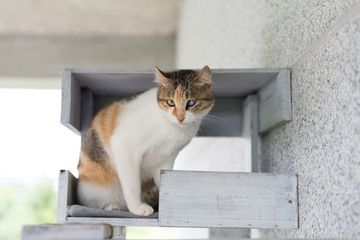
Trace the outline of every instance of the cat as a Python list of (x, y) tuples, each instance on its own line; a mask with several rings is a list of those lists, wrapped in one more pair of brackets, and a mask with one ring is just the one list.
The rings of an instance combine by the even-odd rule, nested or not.
[(158, 202), (151, 203), (154, 197), (153, 186), (160, 187), (160, 169), (172, 169), (177, 155), (191, 140), (196, 134), (203, 118), (212, 108), (214, 101), (212, 86), (212, 73), (209, 67), (205, 66), (201, 71), (183, 70), (168, 72), (163, 72), (155, 66), (155, 81), (159, 86), (130, 98), (117, 101), (105, 107), (96, 114), (89, 128), (82, 138), (81, 148), (78, 169), (79, 174), (78, 181), (78, 197), (80, 204), (90, 207), (108, 210), (125, 210), (139, 216), (147, 216), (153, 213), (154, 209), (151, 205), (156, 205)]

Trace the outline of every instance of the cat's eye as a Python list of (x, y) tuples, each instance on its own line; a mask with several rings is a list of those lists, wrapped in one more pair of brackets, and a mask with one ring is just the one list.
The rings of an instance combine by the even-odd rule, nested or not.
[(171, 107), (174, 107), (175, 105), (175, 104), (174, 100), (170, 99), (168, 99), (167, 101), (166, 99), (166, 103)]
[(186, 107), (188, 108), (194, 106), (196, 104), (196, 100), (190, 100), (187, 102), (187, 106)]

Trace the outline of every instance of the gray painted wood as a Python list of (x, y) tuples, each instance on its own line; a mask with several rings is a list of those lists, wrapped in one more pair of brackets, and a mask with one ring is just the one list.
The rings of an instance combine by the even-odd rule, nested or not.
[(106, 223), (110, 224), (114, 226), (135, 226), (154, 227), (159, 226), (158, 219), (127, 218), (95, 218), (77, 217), (70, 217), (67, 212), (68, 206), (72, 205), (77, 204), (76, 193), (77, 180), (70, 171), (66, 170), (61, 170), (59, 175), (58, 190), (57, 209), (57, 213), (56, 222), (59, 223)]
[(127, 218), (109, 218), (75, 217), (67, 216), (66, 211), (68, 205), (76, 204), (75, 193), (77, 182), (76, 178), (68, 171), (61, 170), (59, 178), (57, 223), (106, 223), (116, 226), (124, 227), (129, 226), (152, 227), (166, 226), (177, 227), (225, 227), (248, 228), (297, 228), (297, 177), (292, 175), (285, 175), (258, 173), (225, 173), (203, 172), (173, 171), (166, 171), (162, 172), (160, 199), (160, 206), (159, 219)]
[[(80, 86), (86, 86), (94, 92), (94, 95), (121, 96), (128, 96), (155, 86), (154, 79), (154, 70), (130, 70), (108, 69), (65, 69), (64, 72), (70, 72), (78, 82)], [(216, 95), (220, 97), (244, 97), (259, 90), (263, 86), (270, 81), (279, 73), (280, 69), (213, 69), (213, 88)], [(165, 70), (169, 72), (173, 70)]]
[[(88, 116), (79, 116), (82, 114), (81, 105), (81, 88), (88, 88), (91, 92), (93, 96), (93, 114), (112, 100), (129, 96), (156, 86), (153, 82), (154, 76), (154, 70), (143, 70), (75, 69), (67, 69), (62, 72), (63, 80), (63, 89), (62, 112), (61, 122), (78, 134), (86, 127), (81, 126), (82, 122), (89, 122)], [(241, 101), (247, 96), (251, 94), (256, 94), (261, 88), (263, 93), (267, 93), (275, 89), (270, 87), (265, 88), (269, 83), (275, 79), (285, 79), (286, 77), (282, 69), (213, 69), (213, 87), (215, 95), (215, 105), (213, 110), (205, 121), (210, 121), (210, 127), (204, 124), (198, 136), (241, 136)], [(267, 118), (268, 114), (273, 115), (275, 111), (267, 110), (269, 105), (264, 99), (260, 118)], [(273, 108), (277, 108), (276, 104), (269, 104)], [(279, 122), (269, 121), (279, 125)], [(277, 77), (280, 71), (281, 77)], [(267, 127), (272, 127), (266, 123)], [(263, 124), (265, 121), (259, 121)], [(283, 100), (281, 103), (285, 105)]]
[(75, 240), (79, 239), (98, 240), (110, 239), (112, 236), (112, 226), (108, 224), (90, 224), (45, 224), (33, 226), (24, 226), (22, 230), (22, 240), (53, 240), (68, 239)]
[(121, 240), (125, 240), (126, 238), (126, 227), (118, 226), (113, 226), (112, 239)]
[(87, 88), (82, 88), (81, 92), (82, 96), (81, 100), (81, 130), (80, 128), (81, 136), (83, 136), (84, 135), (86, 131), (89, 127), (93, 118), (94, 104), (94, 100), (93, 95), (91, 90)]
[(76, 203), (76, 192), (77, 180), (70, 171), (66, 170), (60, 170), (59, 177), (58, 187), (57, 206), (57, 211), (56, 222), (58, 223), (62, 223), (66, 222), (67, 212), (67, 206), (72, 205)]
[(78, 134), (80, 133), (80, 127), (81, 121), (80, 123), (81, 99), (81, 87), (75, 79), (71, 72), (63, 71), (62, 74), (62, 89), (61, 112), (61, 123), (67, 127), (71, 130)]
[(67, 217), (66, 222), (69, 223), (107, 223), (112, 225), (113, 226), (121, 226), (125, 227), (129, 226), (144, 227), (159, 227), (159, 223), (158, 219), (153, 219), (133, 218), (105, 218), (87, 217), (89, 218), (83, 217)]
[(290, 69), (282, 69), (276, 77), (270, 82), (259, 90), (259, 129), (260, 133), (265, 133), (291, 120), (291, 101), (290, 78)]
[(183, 227), (220, 227), (243, 228), (298, 228), (297, 195), (297, 177), (293, 175), (286, 175), (263, 173), (231, 173), (209, 172), (174, 171), (162, 171), (161, 178), (159, 217), (160, 226)]
[[(254, 152), (254, 149), (257, 149), (258, 134), (257, 129), (258, 125), (257, 118), (258, 111), (257, 110), (257, 95), (250, 95), (242, 102), (242, 116), (241, 121), (238, 122), (242, 124), (241, 131), (241, 137), (249, 143), (250, 150), (251, 154), (250, 154), (249, 158), (251, 158), (252, 166), (252, 172), (257, 172), (257, 169), (254, 170), (254, 166), (257, 166), (258, 156), (257, 151)], [(218, 228), (211, 228), (209, 231), (209, 239), (238, 238), (250, 238), (250, 229), (240, 229)], [(246, 161), (251, 160), (249, 159), (245, 159)], [(236, 111), (240, 112), (239, 110)], [(252, 129), (255, 128), (255, 130)]]
[(212, 228), (210, 229), (209, 230), (209, 239), (216, 240), (231, 240), (242, 239), (240, 240), (250, 239), (250, 229), (244, 229), (224, 228)]
[(258, 142), (259, 142), (258, 131), (258, 99), (257, 95), (249, 95), (245, 100), (243, 104), (243, 127), (242, 137), (246, 140), (250, 142), (251, 146), (251, 156), (252, 168), (252, 172), (259, 172), (259, 165), (258, 161), (259, 157)]

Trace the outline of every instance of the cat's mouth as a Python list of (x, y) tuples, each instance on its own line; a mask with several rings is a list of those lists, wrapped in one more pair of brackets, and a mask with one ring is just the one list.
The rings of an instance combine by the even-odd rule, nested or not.
[(177, 122), (177, 125), (182, 128), (185, 128), (195, 123), (195, 121), (191, 121), (189, 122)]
[(177, 125), (180, 127), (184, 128), (190, 125), (187, 123), (182, 123), (178, 122)]

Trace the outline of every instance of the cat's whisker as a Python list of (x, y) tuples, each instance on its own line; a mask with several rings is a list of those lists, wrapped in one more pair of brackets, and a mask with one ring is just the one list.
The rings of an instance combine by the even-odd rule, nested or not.
[(214, 115), (208, 114), (206, 118), (203, 119), (201, 129), (202, 131), (211, 129), (210, 130), (217, 135), (224, 136), (231, 135), (232, 131), (230, 123), (226, 120), (222, 118), (218, 117)]
[(219, 128), (219, 125), (215, 123), (217, 122), (215, 121), (209, 121), (209, 119), (205, 119), (202, 121), (202, 125), (200, 126), (201, 130), (206, 131), (207, 135), (211, 136), (212, 135), (218, 135), (223, 136), (227, 135), (226, 129), (225, 129), (222, 127)]
[[(206, 117), (206, 119), (208, 119), (212, 121), (216, 120), (218, 123), (219, 121), (221, 126), (226, 128), (229, 132), (233, 131), (231, 125), (231, 123), (227, 120), (225, 119), (212, 114), (208, 114)], [(242, 120), (240, 118), (239, 120), (239, 124), (241, 124)]]

